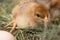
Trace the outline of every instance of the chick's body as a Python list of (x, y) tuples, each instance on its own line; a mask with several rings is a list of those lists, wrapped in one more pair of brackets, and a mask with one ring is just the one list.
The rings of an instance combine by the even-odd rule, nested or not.
[[(30, 28), (36, 28), (36, 27), (39, 28), (41, 23), (42, 24), (42, 20), (44, 19), (45, 16), (48, 16), (48, 13), (49, 13), (48, 10), (44, 5), (36, 2), (27, 2), (27, 3), (18, 4), (17, 6), (15, 6), (15, 8), (13, 9), (12, 13), (15, 20), (15, 22), (19, 28), (29, 28), (30, 29)], [(37, 20), (37, 19), (39, 19)], [(38, 21), (38, 20), (40, 20)]]

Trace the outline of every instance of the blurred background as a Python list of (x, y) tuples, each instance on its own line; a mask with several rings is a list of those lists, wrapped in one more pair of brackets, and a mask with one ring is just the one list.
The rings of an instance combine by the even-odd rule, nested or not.
[[(37, 30), (24, 30), (16, 29), (14, 33), (13, 31), (13, 35), (18, 39), (16, 40), (60, 40), (60, 21), (58, 20), (56, 20), (52, 18), (52, 22), (54, 22), (50, 25), (52, 26), (49, 26), (45, 32), (47, 33), (45, 34), (43, 32), (43, 28), (41, 28)], [(7, 29), (3, 28), (5, 25), (13, 19), (11, 12), (15, 5), (19, 3), (19, 0), (0, 0), (0, 30), (4, 30), (9, 31), (10, 29), (9, 28)], [(45, 35), (45, 37), (43, 36)]]

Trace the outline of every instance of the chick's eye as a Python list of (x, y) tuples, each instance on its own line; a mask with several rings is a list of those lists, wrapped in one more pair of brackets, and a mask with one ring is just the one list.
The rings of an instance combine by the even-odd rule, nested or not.
[(40, 15), (38, 14), (35, 15), (38, 17), (40, 17)]
[(41, 17), (39, 13), (34, 14), (37, 16), (35, 17)]

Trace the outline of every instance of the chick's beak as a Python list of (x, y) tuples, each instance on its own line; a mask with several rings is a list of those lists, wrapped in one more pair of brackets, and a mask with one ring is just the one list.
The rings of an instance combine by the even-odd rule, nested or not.
[(50, 17), (45, 17), (44, 20), (44, 24), (49, 25), (50, 23)]

